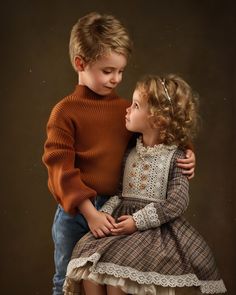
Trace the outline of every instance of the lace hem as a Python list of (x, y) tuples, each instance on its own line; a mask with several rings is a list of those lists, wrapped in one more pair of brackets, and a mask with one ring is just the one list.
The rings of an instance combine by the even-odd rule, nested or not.
[(154, 203), (151, 203), (147, 205), (142, 209), (133, 214), (133, 218), (136, 224), (136, 226), (140, 231), (146, 230), (150, 228), (154, 228), (159, 226), (160, 225), (160, 221), (156, 212), (156, 208), (154, 207)]
[[(126, 293), (128, 294), (145, 295), (149, 294), (156, 295), (175, 295), (175, 289), (170, 287), (166, 287), (151, 285), (141, 285), (137, 283), (130, 280), (127, 280), (121, 277), (117, 278), (111, 275), (95, 273), (89, 271), (89, 269), (87, 266), (77, 269), (77, 276), (82, 280), (88, 280), (96, 283), (102, 285), (108, 285), (118, 287)], [(82, 295), (82, 291), (78, 283), (66, 277), (65, 283), (63, 289), (65, 295)]]
[(129, 267), (121, 266), (111, 263), (106, 263), (98, 262), (100, 258), (100, 254), (95, 253), (91, 256), (86, 258), (80, 258), (71, 260), (68, 266), (67, 271), (67, 276), (72, 279), (79, 281), (81, 277), (78, 278), (77, 274), (78, 268), (85, 265), (88, 262), (92, 262), (93, 264), (87, 268), (91, 274), (104, 274), (112, 276), (116, 278), (127, 279), (142, 285), (153, 285), (165, 287), (189, 287), (196, 286), (200, 287), (201, 292), (209, 294), (220, 293), (224, 293), (227, 291), (224, 284), (223, 280), (213, 281), (201, 281), (197, 278), (195, 274), (176, 275), (165, 275), (153, 272), (142, 272), (135, 269)]
[(112, 214), (112, 213), (116, 207), (120, 204), (121, 201), (119, 197), (117, 196), (112, 196), (101, 208), (99, 211), (106, 212), (104, 213)]

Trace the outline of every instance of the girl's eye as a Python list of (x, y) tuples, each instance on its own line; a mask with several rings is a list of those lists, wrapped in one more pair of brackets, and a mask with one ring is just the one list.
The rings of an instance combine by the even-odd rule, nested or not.
[(137, 103), (134, 103), (134, 108), (138, 109), (139, 107)]

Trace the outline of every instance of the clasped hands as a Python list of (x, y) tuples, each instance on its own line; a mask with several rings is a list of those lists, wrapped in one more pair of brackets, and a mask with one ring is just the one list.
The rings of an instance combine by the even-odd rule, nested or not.
[(133, 233), (138, 230), (137, 229), (135, 222), (132, 216), (130, 215), (124, 215), (118, 218), (117, 223), (115, 220), (112, 216), (107, 213), (106, 213), (98, 211), (97, 212), (88, 222), (89, 227), (92, 233), (96, 238), (100, 238), (111, 235), (115, 236), (122, 235), (128, 235)]

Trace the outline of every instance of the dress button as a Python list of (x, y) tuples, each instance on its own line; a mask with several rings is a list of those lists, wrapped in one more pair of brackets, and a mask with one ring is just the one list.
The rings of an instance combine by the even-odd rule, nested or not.
[(132, 166), (133, 167), (135, 168), (136, 167), (136, 163), (133, 163)]
[(146, 175), (142, 175), (141, 178), (141, 180), (147, 180), (147, 176)]
[(142, 183), (140, 186), (140, 187), (142, 190), (145, 189), (146, 185)]
[(133, 184), (131, 183), (129, 183), (129, 187), (132, 188), (133, 186)]

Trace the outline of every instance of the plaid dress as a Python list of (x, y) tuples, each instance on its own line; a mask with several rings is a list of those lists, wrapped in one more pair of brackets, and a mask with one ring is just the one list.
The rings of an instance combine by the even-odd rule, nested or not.
[(123, 180), (123, 190), (121, 195), (112, 197), (105, 204), (101, 210), (111, 214), (116, 218), (123, 215), (132, 215), (138, 230), (130, 235), (110, 236), (99, 239), (94, 238), (91, 233), (86, 234), (77, 244), (74, 249), (71, 260), (68, 266), (64, 289), (65, 295), (81, 294), (80, 285), (81, 280), (86, 279), (94, 281), (100, 284), (106, 284), (120, 287), (125, 292), (131, 294), (158, 294), (160, 288), (167, 287), (173, 288), (178, 287), (199, 287), (202, 293), (225, 293), (226, 289), (217, 269), (214, 258), (209, 247), (201, 236), (188, 222), (182, 215), (187, 208), (189, 199), (188, 189), (189, 187), (187, 179), (176, 165), (176, 159), (184, 156), (183, 152), (174, 146), (158, 145), (151, 148), (145, 148), (139, 138), (136, 146), (130, 153), (126, 161)]

